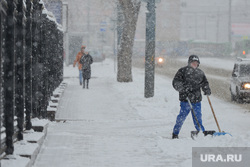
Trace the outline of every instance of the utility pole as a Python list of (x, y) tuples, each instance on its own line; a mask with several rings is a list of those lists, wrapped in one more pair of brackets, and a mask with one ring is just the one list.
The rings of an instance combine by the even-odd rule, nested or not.
[(145, 59), (145, 88), (144, 97), (146, 98), (153, 97), (154, 95), (154, 85), (155, 65), (155, 25), (156, 21), (155, 6), (155, 0), (147, 0), (147, 8), (148, 12), (146, 14), (146, 47), (145, 54), (146, 52)]
[(115, 42), (116, 36), (116, 23), (117, 19), (113, 22), (114, 24), (114, 29), (113, 27), (114, 35), (113, 33), (114, 37), (113, 49), (114, 57), (114, 71), (116, 74), (116, 60), (117, 62), (116, 57), (116, 52), (117, 54), (116, 47), (116, 40)]
[(116, 58), (117, 60), (116, 53), (117, 52), (116, 49), (117, 51), (116, 44), (116, 38), (117, 24), (117, 9), (115, 9), (114, 15), (111, 19), (111, 22), (113, 22), (113, 28), (110, 30), (113, 30), (113, 48), (114, 62), (114, 71), (116, 74), (116, 60), (117, 62)]
[(64, 57), (66, 65), (68, 66), (69, 64), (69, 40), (68, 25), (69, 11), (68, 4), (67, 2), (63, 2), (63, 17), (62, 22), (64, 29), (64, 51), (65, 57)]
[(89, 0), (87, 2), (87, 33), (88, 31), (87, 38), (87, 47), (89, 47), (90, 43), (90, 5)]
[(207, 16), (205, 16), (205, 38), (203, 39), (207, 40)]
[(118, 49), (120, 47), (120, 43), (123, 29), (122, 27), (124, 22), (124, 17), (122, 11), (122, 9), (119, 3), (117, 3), (117, 45)]
[(197, 34), (197, 29), (198, 31), (197, 24), (197, 11), (195, 14), (195, 38), (198, 39)]
[(229, 20), (228, 25), (229, 23), (228, 28), (228, 32), (229, 30), (228, 35), (228, 39), (231, 47), (231, 8), (232, 0), (229, 0)]
[(218, 7), (217, 16), (217, 26), (216, 37), (216, 41), (218, 44), (219, 40), (219, 30), (220, 16), (220, 10)]

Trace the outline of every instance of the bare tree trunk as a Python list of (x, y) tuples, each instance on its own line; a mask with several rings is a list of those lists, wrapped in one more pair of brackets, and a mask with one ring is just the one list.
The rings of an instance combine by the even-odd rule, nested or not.
[(132, 76), (132, 52), (134, 41), (135, 33), (136, 29), (136, 25), (141, 4), (141, 2), (136, 0), (119, 0), (119, 2), (121, 6), (123, 15), (124, 15), (124, 20), (123, 29), (120, 46), (118, 49), (118, 66), (117, 81), (120, 82), (131, 82), (133, 81)]

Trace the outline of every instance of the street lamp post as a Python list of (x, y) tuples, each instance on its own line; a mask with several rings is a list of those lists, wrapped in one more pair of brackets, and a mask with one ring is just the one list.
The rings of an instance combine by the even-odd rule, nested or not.
[(232, 0), (229, 0), (229, 18), (228, 25), (229, 23), (228, 28), (229, 28), (228, 31), (228, 40), (231, 47), (232, 38), (231, 40), (231, 12)]
[(121, 7), (119, 3), (117, 3), (117, 45), (118, 49), (120, 47), (120, 43), (123, 29), (122, 27), (124, 22), (124, 16), (123, 16)]
[(88, 8), (87, 9), (87, 15), (88, 13), (87, 20), (87, 33), (88, 31), (87, 38), (87, 47), (89, 47), (90, 43), (90, 1), (88, 0), (87, 3)]
[(155, 4), (156, 0), (145, 0), (143, 1), (147, 2), (147, 8), (148, 12), (146, 14), (146, 40), (145, 59), (145, 82), (144, 97), (146, 98), (153, 97), (154, 95), (154, 85), (155, 65), (155, 27), (156, 23)]
[(63, 18), (62, 23), (64, 30), (64, 51), (65, 57), (64, 57), (66, 65), (68, 66), (69, 64), (69, 40), (68, 25), (68, 19), (69, 21), (68, 17), (69, 13), (68, 14), (69, 10), (68, 4), (67, 2), (63, 2)]
[(113, 48), (114, 62), (114, 71), (116, 74), (116, 35), (117, 25), (116, 10), (115, 12), (115, 16), (111, 18), (111, 22), (113, 23), (113, 28), (110, 29), (113, 31), (113, 40), (114, 38), (113, 44)]

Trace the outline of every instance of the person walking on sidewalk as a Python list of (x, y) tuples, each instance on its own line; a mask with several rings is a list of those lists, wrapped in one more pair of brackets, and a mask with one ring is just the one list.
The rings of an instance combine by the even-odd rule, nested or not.
[(83, 88), (85, 88), (85, 80), (86, 82), (87, 90), (89, 87), (89, 80), (91, 77), (91, 64), (93, 63), (93, 59), (91, 55), (88, 53), (84, 53), (80, 60), (80, 62), (82, 66), (82, 70), (83, 84)]
[[(202, 131), (206, 131), (202, 123), (201, 103), (202, 99), (201, 90), (202, 89), (204, 93), (204, 95), (210, 95), (211, 93), (210, 87), (204, 72), (200, 69), (198, 68), (200, 63), (199, 57), (195, 55), (190, 55), (188, 61), (188, 65), (179, 69), (175, 75), (172, 84), (175, 90), (179, 91), (180, 108), (180, 112), (178, 116), (177, 115), (176, 123), (173, 129), (172, 137), (173, 139), (178, 138), (179, 133), (184, 122), (191, 109), (191, 108), (187, 100), (188, 97), (190, 100), (196, 116), (200, 125)], [(195, 120), (194, 115), (192, 114), (194, 125), (197, 131), (201, 131), (198, 125)]]
[(82, 64), (80, 62), (81, 57), (82, 57), (85, 52), (85, 50), (86, 46), (84, 45), (81, 46), (81, 51), (77, 53), (79, 54), (76, 55), (75, 61), (74, 59), (73, 67), (75, 67), (77, 63), (79, 72), (79, 77), (80, 85), (82, 85)]

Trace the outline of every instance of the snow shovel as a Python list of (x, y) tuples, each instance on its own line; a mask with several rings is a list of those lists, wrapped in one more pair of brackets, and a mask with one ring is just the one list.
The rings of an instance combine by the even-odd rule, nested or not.
[[(198, 126), (201, 131), (201, 127), (195, 114), (194, 110), (190, 101), (188, 97), (187, 96), (187, 100), (191, 109), (191, 111)], [(208, 131), (203, 131), (204, 136), (211, 135), (212, 135), (216, 132), (214, 130), (210, 130)], [(194, 136), (197, 136), (199, 132), (200, 131), (191, 131), (191, 138), (194, 139)]]
[(216, 123), (218, 128), (219, 132), (216, 132), (212, 135), (215, 136), (219, 136), (229, 134), (231, 136), (233, 136), (229, 133), (227, 133), (223, 131), (221, 131), (220, 127), (218, 122), (214, 111), (210, 100), (209, 96), (207, 96), (208, 101), (210, 105), (211, 109), (212, 112)]

